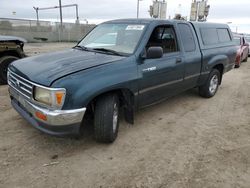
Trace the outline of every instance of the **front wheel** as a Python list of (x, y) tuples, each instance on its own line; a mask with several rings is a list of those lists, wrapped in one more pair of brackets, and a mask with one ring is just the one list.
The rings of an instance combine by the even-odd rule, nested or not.
[(209, 98), (213, 97), (216, 93), (218, 89), (220, 82), (220, 73), (217, 69), (213, 69), (210, 73), (208, 79), (204, 85), (199, 87), (199, 92), (200, 96), (207, 98)]
[(119, 99), (117, 95), (115, 94), (108, 94), (103, 96), (98, 99), (95, 106), (94, 129), (95, 139), (99, 142), (108, 143), (112, 143), (116, 138), (118, 133), (119, 125)]
[(0, 59), (0, 84), (7, 84), (7, 72), (9, 64), (14, 61), (18, 59), (17, 57), (13, 56), (5, 56), (1, 58)]

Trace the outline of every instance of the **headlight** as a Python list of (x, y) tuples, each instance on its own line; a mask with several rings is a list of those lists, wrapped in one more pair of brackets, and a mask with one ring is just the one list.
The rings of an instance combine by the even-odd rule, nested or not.
[(36, 86), (34, 92), (34, 99), (39, 102), (49, 106), (52, 107), (57, 108), (61, 108), (63, 106), (65, 98), (66, 92), (66, 90), (62, 88), (58, 89), (48, 88), (44, 88)]

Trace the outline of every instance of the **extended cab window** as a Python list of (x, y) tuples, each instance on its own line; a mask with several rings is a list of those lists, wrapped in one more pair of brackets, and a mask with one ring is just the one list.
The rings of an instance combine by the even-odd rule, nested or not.
[(154, 46), (159, 46), (163, 48), (163, 52), (165, 53), (169, 53), (178, 51), (178, 47), (175, 33), (174, 28), (171, 26), (159, 26), (155, 28), (151, 35), (149, 40), (147, 44), (147, 48)]
[(196, 46), (193, 34), (191, 29), (189, 25), (187, 24), (181, 24), (183, 23), (179, 24), (178, 25), (181, 35), (182, 43), (183, 43), (184, 49), (187, 52), (191, 52), (196, 50)]
[(209, 45), (218, 44), (219, 42), (218, 34), (216, 28), (202, 28), (201, 30), (201, 34), (204, 45)]
[(204, 45), (213, 45), (221, 43), (226, 43), (232, 41), (231, 37), (227, 28), (202, 28), (201, 30), (201, 34)]

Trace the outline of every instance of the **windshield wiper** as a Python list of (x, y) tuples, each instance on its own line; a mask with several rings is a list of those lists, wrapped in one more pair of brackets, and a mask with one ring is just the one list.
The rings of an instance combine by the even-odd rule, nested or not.
[(103, 48), (93, 48), (93, 50), (99, 51), (106, 52), (116, 55), (120, 56), (124, 56), (122, 54), (114, 50)]
[(89, 49), (87, 47), (79, 45), (77, 45), (72, 48), (75, 48), (80, 49), (85, 51), (89, 51)]

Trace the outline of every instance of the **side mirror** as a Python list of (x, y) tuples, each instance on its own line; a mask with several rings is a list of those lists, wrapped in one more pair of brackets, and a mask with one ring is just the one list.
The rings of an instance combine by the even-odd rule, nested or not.
[(158, 47), (149, 47), (147, 51), (146, 58), (148, 59), (152, 59), (161, 58), (163, 55), (163, 48), (161, 47), (156, 46)]

